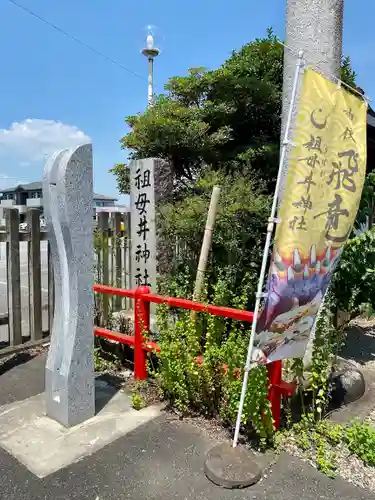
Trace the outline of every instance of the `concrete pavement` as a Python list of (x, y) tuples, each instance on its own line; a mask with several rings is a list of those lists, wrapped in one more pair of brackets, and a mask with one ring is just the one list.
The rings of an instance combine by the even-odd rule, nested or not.
[[(172, 417), (165, 413), (136, 429), (102, 449), (65, 468), (42, 479), (38, 478), (0, 447), (0, 498), (8, 500), (169, 500), (251, 500), (369, 500), (375, 497), (371, 494), (339, 479), (333, 481), (301, 461), (286, 454), (281, 455), (263, 480), (253, 487), (243, 490), (227, 490), (219, 488), (208, 481), (203, 472), (205, 453), (216, 441), (203, 430)], [(0, 371), (0, 406), (5, 404), (37, 394), (43, 390), (44, 370), (44, 356), (40, 356), (13, 368), (11, 362)]]

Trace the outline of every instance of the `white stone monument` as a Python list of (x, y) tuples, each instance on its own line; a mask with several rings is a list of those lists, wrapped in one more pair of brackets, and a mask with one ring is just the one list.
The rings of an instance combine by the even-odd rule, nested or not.
[(44, 211), (48, 229), (53, 265), (55, 289), (55, 305), (51, 341), (46, 367), (46, 411), (48, 416), (68, 427), (78, 424), (95, 415), (95, 397), (93, 352), (94, 346), (93, 323), (93, 255), (92, 212), (93, 183), (92, 166), (92, 146), (88, 144), (69, 150), (65, 150), (55, 154), (47, 163), (43, 183), (43, 193)]

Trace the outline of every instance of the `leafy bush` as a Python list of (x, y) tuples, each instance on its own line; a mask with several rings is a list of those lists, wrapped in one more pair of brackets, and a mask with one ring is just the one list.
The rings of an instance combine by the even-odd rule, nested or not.
[(179, 249), (173, 270), (173, 277), (182, 272), (184, 281), (190, 283), (189, 293), (191, 294), (201, 247), (212, 189), (216, 183), (221, 186), (218, 212), (213, 237), (211, 254), (206, 276), (209, 286), (207, 291), (209, 298), (212, 293), (212, 284), (217, 282), (220, 273), (225, 273), (228, 289), (232, 293), (240, 288), (244, 274), (252, 285), (244, 305), (248, 309), (253, 308), (255, 291), (263, 250), (266, 224), (270, 206), (270, 197), (262, 193), (262, 188), (250, 179), (245, 180), (239, 175), (222, 175), (208, 170), (197, 179), (194, 189), (188, 190), (183, 200), (165, 205), (161, 210), (161, 224), (164, 237), (169, 241), (179, 241)]
[(352, 453), (358, 456), (366, 465), (374, 467), (375, 465), (375, 430), (371, 425), (357, 421), (355, 421), (346, 428), (345, 436), (345, 440), (350, 451)]
[(136, 390), (132, 392), (131, 400), (132, 406), (134, 409), (138, 411), (142, 409), (146, 406), (146, 403), (144, 399), (140, 393)]
[(371, 310), (375, 308), (375, 228), (349, 240), (344, 249), (339, 267), (336, 272), (333, 279), (331, 290), (336, 309), (350, 312), (350, 317), (352, 318), (359, 314), (365, 309)]
[(375, 172), (370, 172), (366, 177), (359, 207), (354, 227), (358, 231), (363, 225), (369, 229), (371, 228), (375, 213), (374, 197), (375, 193)]
[[(161, 306), (158, 311), (160, 353), (158, 353), (159, 362), (158, 369), (155, 374), (166, 399), (183, 413), (193, 410), (208, 417), (219, 416), (224, 423), (233, 425), (236, 419), (241, 390), (242, 377), (240, 372), (244, 368), (250, 331), (248, 324), (202, 314), (193, 319), (190, 312), (176, 312), (174, 321), (168, 308)], [(242, 424), (255, 430), (263, 440), (272, 433), (272, 425), (269, 403), (267, 399), (268, 390), (266, 369), (262, 366), (252, 370), (246, 395)], [(243, 280), (241, 296), (234, 296), (227, 285), (227, 276), (220, 276), (213, 289), (212, 302), (218, 305), (229, 305), (240, 308), (245, 306), (249, 289), (253, 286), (246, 275)]]
[[(291, 433), (298, 448), (304, 452), (311, 461), (315, 462), (317, 469), (332, 478), (336, 476), (337, 461), (333, 446), (338, 444), (342, 438), (341, 426), (333, 425), (325, 421), (316, 423), (312, 415), (304, 415), (301, 421), (293, 426)], [(288, 439), (290, 435), (287, 433), (284, 438)], [(283, 447), (283, 441), (281, 438), (280, 442)]]
[(338, 424), (332, 423), (326, 420), (323, 420), (317, 423), (317, 432), (326, 438), (333, 445), (337, 445), (341, 443), (345, 435), (345, 429), (342, 425)]
[(337, 424), (331, 422), (327, 420), (315, 421), (314, 416), (310, 414), (302, 417), (301, 421), (294, 425), (290, 431), (279, 433), (277, 440), (281, 448), (286, 445), (291, 437), (300, 450), (302, 450), (306, 456), (316, 464), (317, 468), (330, 477), (336, 476), (337, 459), (336, 448), (346, 444), (348, 451), (363, 461), (366, 466), (375, 467), (375, 429), (370, 425), (357, 420), (345, 425)]
[(121, 363), (118, 357), (112, 353), (106, 352), (100, 346), (94, 348), (94, 367), (96, 372), (116, 371), (121, 367)]

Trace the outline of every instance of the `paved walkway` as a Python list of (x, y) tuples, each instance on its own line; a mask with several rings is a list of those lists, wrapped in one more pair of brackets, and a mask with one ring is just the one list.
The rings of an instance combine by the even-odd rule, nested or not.
[[(303, 462), (285, 454), (281, 455), (264, 480), (253, 487), (243, 490), (225, 490), (211, 484), (203, 474), (203, 464), (206, 451), (214, 444), (204, 432), (183, 422), (171, 419), (165, 414), (155, 420), (123, 437), (96, 453), (43, 479), (39, 479), (0, 448), (0, 497), (9, 500), (162, 500), (251, 500), (371, 500), (374, 496), (339, 479), (331, 480)], [(44, 356), (40, 356), (6, 371), (11, 365), (0, 366), (0, 406), (40, 393), (44, 384)]]

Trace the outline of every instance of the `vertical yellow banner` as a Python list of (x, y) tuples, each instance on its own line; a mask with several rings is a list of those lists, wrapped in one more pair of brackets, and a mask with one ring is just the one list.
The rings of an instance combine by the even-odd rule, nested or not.
[(342, 248), (350, 234), (358, 210), (366, 172), (366, 139), (367, 105), (365, 101), (310, 69), (304, 72), (298, 113), (289, 158), (287, 175), (275, 238), (275, 243), (268, 284), (268, 297), (258, 325), (258, 345), (254, 357), (262, 363), (285, 358), (303, 356), (319, 307), (341, 253)]

